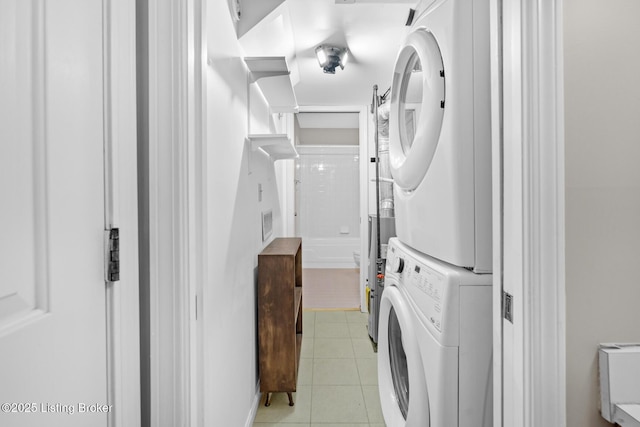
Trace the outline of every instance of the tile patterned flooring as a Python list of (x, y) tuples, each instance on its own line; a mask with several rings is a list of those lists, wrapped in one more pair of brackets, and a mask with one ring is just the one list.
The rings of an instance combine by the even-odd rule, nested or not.
[(303, 339), (297, 391), (294, 395), (295, 406), (289, 407), (286, 393), (273, 393), (271, 407), (264, 407), (265, 396), (263, 395), (253, 426), (258, 427), (325, 427), (329, 426), (344, 427), (385, 427), (379, 401), (377, 369), (377, 355), (373, 350), (367, 331), (367, 314), (356, 311), (303, 311)]

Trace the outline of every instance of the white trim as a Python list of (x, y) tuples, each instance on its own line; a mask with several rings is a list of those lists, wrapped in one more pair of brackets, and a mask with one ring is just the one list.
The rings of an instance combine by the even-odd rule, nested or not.
[[(283, 180), (282, 203), (282, 209), (281, 213), (283, 217), (283, 236), (288, 237), (294, 237), (295, 235), (295, 185), (295, 160), (290, 159), (279, 162), (282, 173)], [(287, 119), (287, 133), (293, 140), (295, 147), (295, 116), (293, 112), (286, 115)]]
[(525, 323), (525, 352), (529, 356), (526, 383), (533, 385), (525, 406), (530, 414), (526, 420), (529, 426), (547, 425), (564, 426), (566, 422), (566, 361), (565, 340), (566, 330), (565, 319), (564, 244), (564, 109), (562, 15), (562, 2), (558, 0), (539, 1), (538, 4), (524, 3), (527, 7), (524, 12), (531, 35), (526, 51), (525, 66), (533, 78), (528, 80), (536, 83), (524, 93), (530, 97), (527, 125), (530, 141), (524, 153), (524, 170), (528, 172), (524, 179), (529, 197), (525, 204), (525, 266), (525, 294), (530, 302), (525, 313), (529, 324)]
[(256, 391), (251, 407), (250, 411), (245, 422), (245, 427), (252, 427), (256, 417), (259, 405), (261, 400), (262, 394), (260, 391), (260, 381), (258, 381), (256, 385)]
[[(544, 0), (509, 2), (495, 1), (502, 12), (503, 32), (503, 114), (504, 137), (503, 152), (503, 201), (502, 270), (502, 287), (514, 296), (514, 323), (503, 322), (503, 417), (498, 425), (531, 427), (542, 425), (564, 426), (566, 422), (566, 381), (564, 267), (564, 186), (562, 4), (561, 0)], [(495, 298), (496, 310), (501, 306)]]
[(503, 362), (502, 353), (502, 317), (501, 309), (502, 287), (502, 236), (502, 143), (502, 74), (501, 15), (501, 0), (491, 0), (490, 5), (491, 94), (492, 163), (492, 206), (493, 260), (493, 338), (493, 416), (494, 426), (499, 427), (503, 425), (502, 418), (503, 414), (502, 399)]
[(148, 150), (149, 254), (150, 367), (150, 424), (154, 426), (186, 426), (202, 421), (201, 391), (203, 386), (197, 373), (202, 368), (201, 343), (202, 330), (196, 326), (196, 299), (206, 275), (203, 265), (206, 254), (202, 229), (205, 218), (203, 207), (206, 182), (202, 141), (204, 130), (202, 120), (204, 112), (203, 93), (203, 64), (202, 5), (201, 0), (161, 0), (147, 3), (148, 34), (148, 79), (149, 97), (146, 101), (149, 124)]
[(105, 228), (119, 227), (121, 231), (120, 262), (120, 281), (106, 284), (108, 343), (108, 403), (115, 409), (107, 414), (108, 425), (114, 427), (140, 424), (140, 364), (138, 242), (137, 187), (130, 184), (137, 182), (136, 123), (136, 37), (135, 4), (124, 0), (103, 0), (104, 104), (105, 176)]
[(368, 246), (368, 199), (369, 195), (368, 176), (368, 166), (369, 160), (368, 145), (367, 106), (362, 105), (358, 106), (299, 106), (299, 112), (359, 112), (359, 147), (360, 169), (360, 251), (361, 260), (359, 289), (360, 291), (360, 306), (361, 312), (367, 312), (367, 306), (365, 286), (368, 271), (366, 267), (367, 252)]
[(189, 258), (189, 303), (191, 307), (189, 315), (189, 364), (190, 426), (204, 426), (204, 329), (202, 321), (198, 322), (197, 314), (202, 312), (203, 291), (204, 283), (208, 283), (208, 248), (206, 241), (208, 233), (207, 194), (207, 151), (206, 124), (204, 119), (206, 115), (206, 81), (207, 59), (206, 14), (206, 1), (198, 0), (188, 0), (187, 10), (188, 64), (188, 129), (189, 133), (188, 146), (188, 169), (189, 173), (188, 198), (189, 222), (189, 253), (194, 255)]
[[(362, 106), (359, 111), (359, 130), (360, 160), (360, 239), (361, 243), (360, 248), (360, 260), (366, 259), (369, 245), (368, 238), (368, 220), (369, 186), (368, 176), (369, 160), (369, 146), (367, 121), (369, 116), (367, 112), (368, 110), (366, 106)], [(368, 303), (365, 290), (368, 271), (365, 264), (363, 269), (361, 261), (360, 274), (360, 306), (361, 312), (368, 313)]]

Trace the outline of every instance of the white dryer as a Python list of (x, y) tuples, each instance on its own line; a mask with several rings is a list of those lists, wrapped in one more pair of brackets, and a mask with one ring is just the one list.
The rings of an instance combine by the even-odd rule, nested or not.
[(397, 57), (391, 90), (390, 111), (390, 166), (394, 181), (395, 210), (398, 239), (419, 251), (455, 265), (470, 268), (477, 273), (492, 272), (490, 97), (489, 0), (422, 0), (418, 6), (415, 21)]
[(477, 275), (459, 267), (452, 266), (417, 252), (399, 242), (397, 238), (392, 238), (389, 243), (387, 267), (385, 274), (385, 288), (381, 299), (378, 350), (378, 368), (380, 401), (386, 424), (390, 427), (492, 427), (492, 379), (491, 275)]

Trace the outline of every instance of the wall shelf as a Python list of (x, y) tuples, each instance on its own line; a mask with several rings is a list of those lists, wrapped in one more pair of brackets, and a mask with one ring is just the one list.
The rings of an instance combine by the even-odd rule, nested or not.
[(258, 84), (268, 103), (272, 113), (289, 113), (298, 111), (298, 106), (290, 76), (290, 72), (285, 57), (246, 57), (244, 60), (250, 72), (251, 78), (251, 82)]
[(252, 150), (262, 149), (265, 152), (274, 160), (289, 159), (294, 159), (298, 157), (298, 154), (290, 138), (285, 134), (251, 134), (247, 139), (251, 145)]

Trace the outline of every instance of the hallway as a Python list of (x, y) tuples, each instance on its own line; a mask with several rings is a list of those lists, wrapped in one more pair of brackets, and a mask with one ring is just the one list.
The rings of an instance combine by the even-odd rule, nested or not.
[[(360, 121), (359, 181), (370, 190), (360, 192), (360, 255), (367, 266), (366, 218), (373, 213), (374, 137), (370, 94), (374, 83), (382, 92), (391, 85), (393, 65), (419, 0), (194, 0), (0, 1), (3, 61), (0, 65), (0, 113), (2, 221), (7, 232), (0, 245), (6, 276), (0, 288), (0, 402), (31, 402), (39, 408), (58, 402), (68, 408), (91, 402), (115, 410), (64, 418), (53, 412), (0, 414), (0, 426), (96, 427), (313, 426), (383, 426), (377, 387), (377, 360), (366, 333), (366, 315), (351, 309), (365, 304), (366, 292), (350, 287), (349, 304), (303, 303), (305, 331), (296, 407), (288, 408), (286, 394), (276, 394), (269, 409), (260, 393), (257, 300), (257, 257), (272, 238), (295, 236), (295, 117), (301, 110), (358, 112)], [(603, 427), (596, 349), (600, 342), (638, 342), (640, 288), (634, 265), (640, 254), (640, 168), (640, 120), (640, 55), (629, 55), (640, 47), (640, 2), (620, 0), (614, 2), (541, 0), (508, 2), (489, 0), (491, 19), (491, 108), (473, 108), (491, 114), (493, 321), (494, 425)], [(315, 55), (316, 49), (331, 42), (350, 49), (347, 67), (329, 76)], [(254, 68), (262, 57), (284, 66), (264, 71)], [(294, 97), (280, 103), (267, 80)], [(318, 300), (336, 293), (320, 281)], [(446, 90), (448, 112), (459, 92)], [(288, 153), (264, 150), (269, 140)], [(304, 298), (311, 297), (312, 279), (306, 278)], [(448, 85), (460, 68), (447, 67)]]

